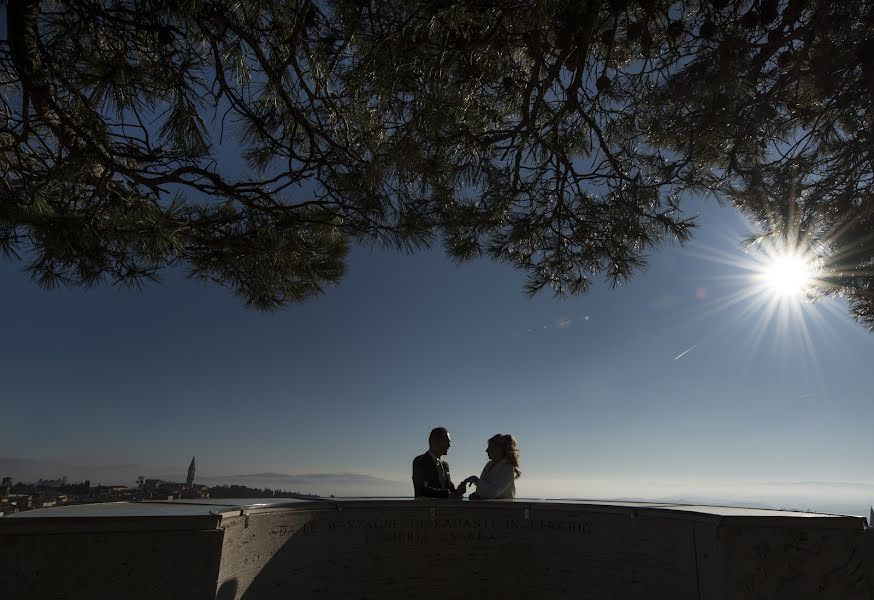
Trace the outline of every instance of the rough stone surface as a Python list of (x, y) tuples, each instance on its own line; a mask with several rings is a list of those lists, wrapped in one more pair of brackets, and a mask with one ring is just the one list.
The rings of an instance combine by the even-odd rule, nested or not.
[(482, 502), (389, 500), (307, 502), (282, 506), (266, 503), (238, 506), (201, 504), (200, 512), (138, 507), (135, 518), (117, 506), (113, 520), (48, 518), (33, 514), (27, 519), (0, 519), (0, 598), (35, 599), (161, 598), (239, 600), (277, 600), (315, 598), (378, 598), (401, 599), (493, 597), (502, 600), (520, 598), (575, 598), (583, 600), (682, 600), (787, 599), (874, 600), (874, 536), (859, 518), (733, 509), (652, 505), (509, 501)]
[(581, 598), (642, 598), (652, 593), (679, 600), (698, 597), (691, 523), (679, 525), (666, 519), (630, 518), (626, 515), (575, 510), (571, 505), (546, 509), (516, 505), (503, 506), (451, 503), (437, 507), (426, 503), (401, 508), (375, 505), (283, 513), (252, 514), (244, 527), (245, 516), (226, 520), (220, 584), (235, 587), (235, 598), (359, 597), (420, 598), (470, 597), (498, 592), (499, 597)]

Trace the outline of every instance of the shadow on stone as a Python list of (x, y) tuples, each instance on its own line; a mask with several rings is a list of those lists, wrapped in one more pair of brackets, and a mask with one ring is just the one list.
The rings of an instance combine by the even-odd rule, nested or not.
[(236, 577), (223, 582), (219, 588), (216, 595), (216, 600), (236, 600), (238, 587)]

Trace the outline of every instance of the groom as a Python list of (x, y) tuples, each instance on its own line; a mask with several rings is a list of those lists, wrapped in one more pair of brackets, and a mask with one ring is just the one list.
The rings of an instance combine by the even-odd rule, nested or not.
[(463, 484), (457, 488), (451, 481), (448, 464), (441, 459), (448, 451), (451, 441), (447, 428), (437, 427), (432, 430), (429, 436), (429, 451), (415, 458), (412, 465), (412, 475), (415, 497), (447, 498), (463, 498), (467, 484)]

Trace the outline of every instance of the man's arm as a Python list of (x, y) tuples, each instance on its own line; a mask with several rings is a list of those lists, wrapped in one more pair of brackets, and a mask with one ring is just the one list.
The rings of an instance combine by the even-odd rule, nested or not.
[(443, 463), (445, 480), (450, 493), (454, 494), (456, 492), (456, 488), (451, 479), (449, 465), (446, 461), (442, 461)]
[(449, 497), (456, 498), (463, 498), (466, 491), (466, 482), (463, 482), (456, 488), (450, 477), (449, 464), (443, 461), (445, 479), (450, 492)]
[(436, 481), (436, 467), (431, 460), (426, 461), (420, 456), (414, 459), (412, 467), (412, 475), (415, 497), (422, 497), (448, 498), (451, 490), (435, 487)]

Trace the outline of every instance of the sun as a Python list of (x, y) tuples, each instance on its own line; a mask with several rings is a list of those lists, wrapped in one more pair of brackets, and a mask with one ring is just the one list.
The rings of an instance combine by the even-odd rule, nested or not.
[(799, 254), (786, 253), (770, 256), (762, 265), (760, 276), (762, 284), (780, 298), (790, 298), (803, 296), (812, 287), (815, 276), (815, 272), (812, 262), (807, 258)]
[[(826, 314), (841, 315), (843, 308), (832, 299), (835, 258), (829, 236), (824, 234), (815, 238), (796, 229), (782, 235), (762, 232), (748, 225), (753, 232), (733, 251), (710, 248), (701, 256), (726, 267), (724, 274), (714, 275), (713, 294), (702, 293), (697, 299), (708, 304), (703, 312), (709, 316), (732, 314), (731, 327), (748, 333), (748, 347), (755, 349), (774, 342), (782, 352), (801, 344), (812, 360), (810, 368), (817, 369), (817, 353), (812, 334), (814, 330), (826, 330)], [(725, 243), (736, 242), (736, 231), (724, 233)]]

